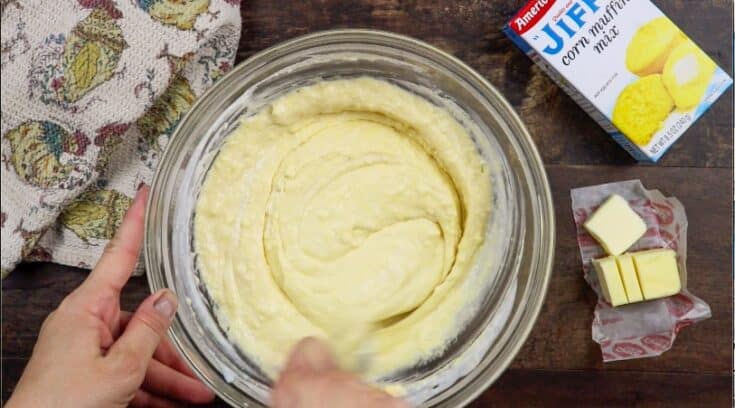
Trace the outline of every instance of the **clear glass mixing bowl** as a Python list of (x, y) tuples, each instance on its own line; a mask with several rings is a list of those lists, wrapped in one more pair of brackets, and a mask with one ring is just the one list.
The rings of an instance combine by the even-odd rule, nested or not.
[[(488, 241), (477, 261), (476, 268), (493, 268), (480, 295), (465, 312), (466, 324), (447, 350), (433, 360), (381, 379), (382, 384), (400, 384), (410, 402), (417, 406), (460, 406), (470, 402), (496, 379), (510, 363), (529, 334), (541, 308), (551, 272), (554, 249), (555, 226), (550, 190), (542, 162), (529, 134), (506, 100), (482, 77), (459, 60), (423, 42), (395, 34), (368, 30), (334, 30), (300, 37), (267, 49), (237, 66), (196, 102), (177, 128), (158, 164), (147, 209), (145, 259), (150, 289), (172, 288), (182, 300), (170, 332), (171, 340), (191, 367), (222, 399), (235, 406), (260, 406), (267, 404), (271, 382), (228, 340), (215, 319), (214, 308), (198, 275), (196, 255), (193, 251), (193, 224), (195, 204), (206, 173), (227, 135), (236, 127), (242, 116), (253, 114), (283, 93), (316, 81), (364, 76), (382, 79), (414, 92), (449, 111), (467, 128), (481, 154), (489, 161), (493, 188), (493, 209), (488, 227)], [(498, 254), (491, 263), (486, 255), (494, 252)]]

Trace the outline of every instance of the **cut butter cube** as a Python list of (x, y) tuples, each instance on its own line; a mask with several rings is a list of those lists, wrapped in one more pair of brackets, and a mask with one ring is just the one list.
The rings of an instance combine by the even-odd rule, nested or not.
[(616, 258), (618, 268), (629, 303), (639, 302), (644, 299), (641, 291), (635, 266), (632, 255), (628, 254), (624, 254)]
[(632, 255), (637, 273), (640, 286), (644, 299), (648, 300), (662, 298), (676, 294), (681, 291), (681, 284), (676, 256), (675, 252), (670, 249), (655, 249), (653, 250), (645, 251), (634, 253)]
[(609, 255), (618, 255), (624, 252), (628, 249), (639, 239), (645, 234), (647, 228), (641, 217), (637, 215), (623, 198), (618, 195), (613, 195), (608, 198), (588, 220), (584, 224), (585, 229), (596, 239)]
[(615, 258), (616, 257), (608, 257), (592, 261), (603, 293), (603, 297), (613, 306), (618, 306), (628, 303), (628, 301)]

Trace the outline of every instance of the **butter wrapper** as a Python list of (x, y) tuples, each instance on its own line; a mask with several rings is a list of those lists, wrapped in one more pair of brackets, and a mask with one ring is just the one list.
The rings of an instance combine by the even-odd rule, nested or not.
[[(658, 356), (672, 347), (677, 335), (682, 328), (711, 317), (711, 311), (708, 304), (688, 291), (686, 262), (687, 252), (687, 219), (683, 205), (675, 197), (665, 197), (659, 190), (647, 190), (638, 179), (575, 189), (571, 191), (573, 213), (585, 279), (598, 295), (598, 302), (595, 308), (592, 326), (592, 339), (600, 345), (604, 362)], [(631, 207), (646, 222), (647, 232), (628, 252), (659, 248), (670, 248), (676, 251), (683, 290), (671, 297), (626, 305), (613, 308), (604, 299), (591, 260), (606, 256), (604, 249), (588, 233), (582, 225), (612, 193), (624, 197)]]
[(504, 33), (538, 65), (624, 148), (639, 161), (656, 162), (670, 147), (732, 84), (732, 79), (657, 7), (649, 0), (530, 0), (505, 26)]

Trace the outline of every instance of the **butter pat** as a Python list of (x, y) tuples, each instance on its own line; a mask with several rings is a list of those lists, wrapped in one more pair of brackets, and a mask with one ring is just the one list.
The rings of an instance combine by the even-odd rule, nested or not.
[(618, 268), (629, 303), (639, 302), (644, 299), (642, 294), (632, 254), (625, 254), (616, 258)]
[(644, 299), (648, 300), (662, 298), (676, 294), (681, 291), (681, 283), (675, 251), (669, 249), (656, 249), (652, 250), (634, 253), (632, 255), (641, 289)]
[(618, 306), (631, 303), (662, 298), (674, 295), (681, 291), (681, 284), (675, 252), (670, 249), (656, 249), (632, 253), (619, 256), (614, 256), (593, 260), (593, 265), (605, 300), (613, 306)]
[(608, 198), (588, 220), (584, 224), (585, 229), (596, 239), (609, 255), (618, 255), (624, 252), (628, 249), (639, 239), (645, 234), (647, 228), (644, 222), (631, 208), (623, 198), (618, 195), (613, 195)]
[(628, 300), (618, 268), (615, 257), (605, 258), (594, 260), (593, 263), (604, 297), (612, 306), (617, 306), (627, 304)]

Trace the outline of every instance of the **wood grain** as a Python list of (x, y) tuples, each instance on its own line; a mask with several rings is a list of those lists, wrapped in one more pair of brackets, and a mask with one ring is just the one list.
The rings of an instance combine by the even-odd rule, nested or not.
[[(729, 221), (731, 213), (730, 169), (714, 169), (650, 167), (636, 167), (551, 165), (546, 166), (553, 192), (557, 222), (557, 248), (553, 275), (544, 307), (533, 332), (512, 365), (513, 380), (506, 383), (502, 380), (490, 390), (492, 396), (480, 400), (511, 398), (515, 388), (514, 382), (527, 377), (531, 389), (546, 390), (548, 381), (543, 380), (545, 374), (549, 380), (566, 375), (590, 389), (609, 383), (635, 390), (636, 381), (648, 381), (654, 373), (667, 373), (659, 380), (676, 379), (697, 384), (711, 378), (729, 378), (732, 360), (732, 265), (730, 256), (732, 231)], [(590, 328), (595, 296), (583, 280), (570, 210), (569, 190), (574, 187), (639, 177), (646, 186), (659, 188), (666, 194), (677, 196), (686, 206), (690, 225), (688, 269), (690, 290), (708, 302), (713, 309), (713, 318), (681, 331), (672, 350), (657, 358), (602, 364), (598, 346), (591, 339)], [(10, 364), (5, 374), (11, 383), (19, 376), (23, 363), (31, 353), (38, 329), (46, 315), (86, 277), (86, 270), (47, 264), (28, 264), (22, 266), (2, 283), (2, 333), (3, 361)], [(130, 311), (149, 293), (145, 278), (133, 278), (123, 290), (123, 306)], [(718, 400), (730, 392), (729, 379), (707, 385), (720, 393), (711, 397)], [(550, 402), (560, 402), (572, 396), (563, 393), (552, 396)], [(596, 380), (584, 380), (584, 375), (575, 377), (567, 372), (584, 372)], [(642, 386), (638, 393), (646, 400), (648, 389)], [(3, 387), (3, 398), (11, 389)]]
[[(732, 205), (730, 183), (732, 172), (728, 169), (710, 169), (621, 166), (566, 166), (554, 165), (547, 168), (554, 198), (557, 232), (557, 244), (554, 271), (544, 307), (532, 334), (513, 364), (514, 368), (542, 369), (547, 368), (578, 370), (585, 369), (661, 371), (674, 372), (728, 373), (732, 363), (731, 331), (733, 322), (732, 307), (732, 231), (730, 222)], [(682, 331), (671, 350), (658, 358), (633, 360), (602, 364), (599, 348), (591, 340), (592, 310), (596, 301), (595, 295), (583, 280), (579, 253), (571, 211), (570, 188), (623, 180), (640, 179), (646, 187), (660, 189), (664, 194), (676, 196), (685, 206), (689, 223), (688, 238), (688, 287), (692, 293), (703, 298), (711, 307), (714, 317)]]
[[(31, 354), (38, 332), (46, 316), (58, 306), (62, 299), (82, 283), (88, 274), (88, 270), (46, 263), (21, 264), (8, 278), (2, 282), (2, 295), (1, 299), (2, 313), (2, 358), (27, 359)], [(149, 293), (148, 285), (144, 277), (133, 277), (122, 291), (121, 305), (124, 310), (134, 311), (136, 307)]]
[[(524, 0), (468, 1), (432, 0), (319, 0), (296, 2), (280, 0), (244, 0), (242, 5), (243, 29), (238, 57), (240, 61), (271, 45), (306, 33), (340, 27), (357, 27), (389, 30), (419, 38), (461, 58), (499, 88), (524, 119), (544, 158), (553, 192), (557, 222), (557, 245), (553, 277), (544, 307), (535, 328), (512, 365), (499, 381), (476, 401), (475, 406), (731, 406), (732, 323), (732, 218), (733, 110), (731, 90), (675, 145), (658, 166), (637, 166), (601, 129), (498, 31)], [(647, 186), (677, 197), (685, 204), (689, 220), (689, 289), (712, 306), (713, 318), (683, 330), (670, 351), (657, 358), (602, 364), (598, 346), (591, 340), (590, 327), (595, 297), (582, 278), (571, 213), (569, 190), (574, 187), (638, 178)], [(31, 353), (39, 327), (48, 313), (87, 276), (85, 270), (48, 264), (24, 264), (2, 283), (2, 401), (7, 400)], [(733, 4), (731, 0), (660, 0), (655, 2), (727, 71), (732, 73)], [(123, 292), (123, 306), (130, 311), (149, 294), (145, 278), (132, 278)]]
[(729, 392), (724, 392), (731, 387), (731, 377), (725, 374), (719, 375), (699, 375), (650, 372), (604, 372), (541, 370), (525, 370), (511, 369), (506, 372), (495, 385), (475, 401), (470, 407), (606, 407), (694, 407), (718, 407), (723, 408), (731, 406), (732, 402)]

